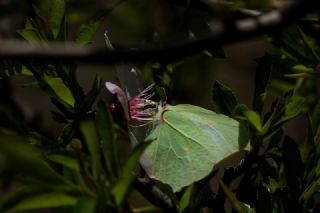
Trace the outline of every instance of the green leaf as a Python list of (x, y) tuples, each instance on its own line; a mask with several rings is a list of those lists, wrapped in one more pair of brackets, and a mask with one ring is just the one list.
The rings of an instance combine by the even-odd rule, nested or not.
[(26, 187), (22, 187), (14, 191), (12, 191), (4, 196), (0, 199), (0, 212), (7, 212), (20, 202), (26, 198), (28, 197), (32, 197), (33, 196), (41, 193), (45, 193), (46, 191), (38, 186), (28, 186)]
[(5, 78), (11, 77), (12, 76), (21, 75), (32, 76), (32, 74), (26, 67), (21, 65), (22, 64), (17, 61), (9, 60), (1, 60), (0, 63), (0, 71), (1, 69), (0, 75), (0, 79)]
[(286, 136), (284, 140), (283, 147), (283, 161), (285, 169), (287, 181), (289, 186), (289, 189), (292, 195), (295, 199), (298, 199), (300, 195), (302, 187), (303, 167), (302, 161), (299, 149), (298, 149), (297, 145), (294, 140), (287, 136)]
[(45, 157), (52, 161), (56, 163), (60, 164), (66, 167), (76, 171), (80, 171), (78, 160), (74, 158), (70, 157), (66, 155), (58, 154), (49, 154)]
[[(191, 7), (184, 8), (183, 13), (181, 19), (182, 22), (177, 30), (178, 31), (183, 32), (191, 39), (196, 39), (200, 38), (204, 35), (211, 32), (212, 30), (208, 22), (208, 18), (203, 14), (198, 11), (194, 10), (191, 5)], [(213, 57), (218, 58), (226, 58), (223, 48), (219, 45), (214, 45), (216, 46), (207, 46), (205, 51), (203, 52), (206, 54)]]
[(118, 171), (119, 166), (118, 161), (117, 149), (116, 149), (114, 129), (111, 115), (107, 108), (105, 103), (103, 102), (99, 102), (98, 107), (98, 111), (96, 117), (96, 122), (98, 131), (100, 136), (102, 140), (102, 144), (105, 158), (107, 166), (109, 171), (112, 175), (117, 176), (119, 172)]
[(112, 193), (114, 197), (116, 203), (119, 208), (122, 205), (131, 189), (134, 181), (136, 177), (133, 172), (139, 164), (139, 160), (146, 148), (149, 144), (149, 142), (144, 142), (139, 144), (133, 149), (123, 169), (122, 170), (121, 177), (112, 189)]
[(207, 176), (212, 170), (215, 164), (239, 150), (243, 142), (243, 138), (239, 138), (240, 126), (237, 121), (223, 115), (217, 114), (211, 111), (198, 107), (190, 105), (182, 105), (172, 106), (168, 105), (163, 109), (159, 109), (156, 126), (147, 138), (149, 140), (154, 140), (146, 151), (146, 155), (150, 157), (152, 164), (152, 170), (148, 171), (150, 177), (157, 179), (162, 182), (170, 185), (174, 191), (178, 191), (183, 187), (187, 186)]
[(320, 127), (320, 101), (318, 101), (318, 102), (314, 108), (313, 113), (312, 111), (311, 119), (312, 129), (314, 133), (316, 133), (318, 128)]
[(52, 193), (48, 193), (38, 194), (33, 196), (29, 196), (24, 199), (21, 201), (10, 210), (13, 211), (32, 210), (46, 208), (51, 208), (65, 206), (72, 206), (76, 204), (78, 199), (74, 197), (63, 193), (57, 192), (50, 192)]
[(64, 83), (61, 78), (57, 78), (46, 76), (45, 75), (44, 79), (46, 82), (51, 88), (60, 100), (72, 107), (74, 106), (75, 102), (75, 100), (70, 90)]
[(232, 206), (235, 210), (236, 212), (241, 213), (246, 213), (246, 211), (244, 209), (242, 204), (231, 191), (223, 182), (223, 181), (219, 179), (218, 181), (219, 185), (222, 189), (224, 193), (230, 202)]
[(88, 23), (81, 25), (77, 33), (76, 38), (76, 42), (82, 45), (88, 44), (92, 39), (95, 34), (101, 25), (104, 19), (104, 17), (99, 17), (101, 18), (90, 20), (89, 23)]
[(291, 25), (291, 26), (280, 32), (282, 33), (272, 37), (272, 43), (281, 51), (282, 55), (282, 60), (281, 64), (286, 67), (290, 68), (293, 66), (301, 63), (307, 65), (315, 63), (317, 65), (319, 58), (315, 51), (313, 50), (306, 37), (299, 27), (296, 25)]
[(258, 187), (257, 201), (256, 208), (256, 213), (268, 213), (272, 212), (272, 211), (271, 192), (262, 184), (261, 183)]
[(235, 114), (238, 116), (244, 116), (247, 121), (248, 119), (248, 121), (258, 132), (262, 133), (263, 131), (263, 127), (261, 119), (258, 113), (254, 111), (248, 109), (248, 107), (242, 104), (240, 104), (236, 107), (235, 112)]
[(81, 105), (81, 107), (84, 111), (88, 111), (92, 110), (92, 106), (95, 102), (99, 93), (100, 93), (102, 80), (100, 76), (97, 75), (94, 80), (94, 81), (90, 90), (86, 95)]
[(300, 197), (299, 200), (303, 202), (305, 202), (309, 200), (315, 193), (319, 192), (320, 188), (320, 178), (310, 184), (303, 192)]
[(50, 96), (52, 97), (52, 102), (62, 111), (65, 116), (73, 117), (73, 113), (68, 111), (68, 109), (73, 110), (73, 108), (75, 101), (73, 95), (68, 87), (66, 86), (61, 78), (56, 77), (56, 72), (52, 70), (48, 70), (48, 66), (40, 63), (30, 63), (26, 61), (22, 62), (31, 73), (38, 82), (40, 88), (44, 91)]
[[(8, 129), (17, 133), (17, 134), (24, 135), (28, 135), (29, 130), (27, 125), (26, 122), (21, 122), (22, 116), (16, 113), (15, 109), (12, 109), (9, 104), (8, 106), (1, 104), (0, 105), (0, 127)], [(4, 90), (0, 89), (1, 93), (6, 90)]]
[(57, 37), (60, 31), (63, 18), (65, 14), (65, 1), (63, 0), (36, 0), (40, 15), (45, 18), (48, 23), (50, 26), (53, 33), (55, 39)]
[(100, 144), (94, 120), (90, 118), (88, 118), (80, 122), (80, 129), (85, 140), (90, 154), (91, 162), (92, 167), (94, 176), (97, 180), (101, 171), (101, 161)]
[(41, 35), (41, 34), (38, 29), (32, 28), (30, 29), (24, 29), (16, 31), (23, 37), (23, 38), (32, 43), (37, 44), (42, 42), (43, 44), (43, 39)]
[(148, 207), (135, 208), (134, 207), (133, 212), (138, 213), (158, 213), (162, 212), (161, 209), (153, 206), (146, 206)]
[(281, 93), (285, 93), (293, 89), (294, 89), (294, 85), (291, 83), (289, 83), (285, 81), (276, 79), (272, 79), (270, 82), (270, 88), (275, 91), (281, 94)]
[(179, 206), (179, 211), (182, 212), (188, 207), (190, 203), (190, 199), (192, 195), (193, 190), (193, 186), (191, 186), (187, 188), (184, 193), (180, 201)]
[(72, 213), (95, 213), (96, 211), (96, 207), (97, 203), (96, 198), (88, 197), (84, 197), (79, 199), (78, 200), (76, 204), (73, 208)]
[(0, 132), (0, 155), (2, 159), (2, 169), (5, 171), (13, 171), (19, 174), (23, 174), (22, 178), (30, 179), (47, 184), (66, 184), (66, 181), (47, 164), (41, 157), (41, 151), (35, 147), (29, 144), (23, 142), (20, 138), (13, 136), (4, 134)]
[(212, 98), (214, 106), (216, 111), (226, 115), (229, 116), (231, 116), (237, 104), (237, 101), (235, 96), (231, 90), (231, 89), (220, 83), (221, 82), (216, 81), (213, 87), (212, 94)]
[(314, 138), (314, 132), (313, 132), (311, 119), (309, 119), (308, 122), (308, 131), (307, 138), (302, 145), (300, 150), (302, 161), (304, 164), (308, 166), (309, 164), (316, 163), (311, 161), (315, 161), (314, 156), (315, 158), (314, 154), (316, 153), (316, 144)]
[(288, 101), (289, 102), (285, 105), (284, 110), (285, 110), (284, 114), (281, 118), (275, 125), (276, 126), (280, 125), (297, 116), (302, 112), (303, 105), (305, 104), (305, 99), (302, 97), (297, 96), (293, 95)]
[(267, 52), (262, 58), (257, 59), (258, 66), (256, 71), (255, 82), (255, 89), (254, 94), (253, 109), (261, 114), (263, 109), (264, 103), (266, 96), (266, 89), (269, 82), (269, 81), (273, 67), (273, 63), (272, 58)]

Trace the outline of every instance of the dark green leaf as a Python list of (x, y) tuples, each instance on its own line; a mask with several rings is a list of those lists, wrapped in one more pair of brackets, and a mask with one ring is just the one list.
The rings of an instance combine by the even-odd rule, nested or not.
[(58, 138), (58, 142), (61, 144), (66, 144), (70, 142), (74, 133), (75, 129), (75, 127), (74, 123), (67, 123), (63, 128)]
[(289, 137), (287, 135), (284, 140), (283, 147), (283, 161), (285, 169), (287, 181), (289, 186), (290, 191), (292, 195), (295, 199), (298, 199), (300, 195), (302, 187), (303, 167), (302, 161), (301, 157), (300, 152), (295, 141)]
[[(197, 39), (202, 37), (206, 34), (211, 32), (212, 30), (209, 24), (208, 23), (208, 19), (203, 14), (198, 12), (191, 7), (189, 7), (184, 10), (184, 12), (182, 16), (183, 25), (183, 29), (182, 29), (187, 36), (192, 37), (189, 39)], [(219, 45), (211, 46), (210, 45), (206, 48), (205, 53), (213, 57), (218, 58), (226, 58), (223, 48)]]
[(90, 111), (92, 108), (92, 106), (96, 100), (96, 99), (99, 94), (101, 89), (101, 85), (102, 81), (101, 77), (97, 75), (92, 85), (91, 89), (87, 94), (84, 100), (81, 105), (81, 108), (86, 111)]
[(1, 60), (0, 63), (0, 71), (1, 69), (0, 75), (0, 79), (5, 78), (12, 77), (10, 76), (22, 75), (31, 76), (32, 74), (26, 67), (22, 66), (19, 62), (11, 60)]
[(311, 121), (309, 118), (308, 127), (308, 132), (307, 139), (303, 144), (301, 147), (301, 154), (302, 162), (306, 165), (310, 164), (308, 163), (313, 163), (316, 152), (316, 144), (314, 138), (314, 133), (312, 127)]
[(318, 102), (314, 108), (314, 109), (311, 116), (311, 122), (312, 126), (311, 126), (313, 131), (315, 132), (313, 133), (316, 133), (318, 128), (320, 127), (320, 101), (318, 101)]
[(281, 63), (286, 67), (291, 69), (294, 65), (301, 64), (301, 63), (307, 65), (311, 64), (318, 63), (319, 58), (315, 52), (309, 44), (306, 37), (297, 25), (293, 25), (282, 31), (282, 33), (272, 37), (272, 42), (276, 47), (280, 49), (283, 54)]
[(134, 181), (136, 177), (135, 176), (133, 172), (139, 164), (139, 160), (145, 149), (149, 144), (149, 142), (144, 142), (139, 144), (133, 149), (133, 150), (128, 159), (122, 171), (120, 180), (118, 181), (112, 189), (112, 193), (114, 197), (116, 203), (119, 208), (122, 205), (131, 189)]
[(319, 192), (320, 188), (320, 178), (314, 181), (304, 190), (299, 198), (300, 200), (301, 201), (305, 203), (311, 198), (312, 198), (313, 195), (315, 195), (315, 193)]
[(224, 184), (222, 180), (218, 179), (219, 185), (228, 199), (235, 211), (239, 213), (244, 213), (246, 212), (243, 207), (242, 203), (237, 199), (233, 192), (231, 192), (231, 190)]
[(60, 154), (49, 154), (45, 156), (51, 161), (62, 165), (66, 167), (79, 172), (80, 171), (79, 164), (77, 159), (66, 155)]
[(18, 189), (13, 192), (11, 192), (1, 198), (0, 203), (0, 212), (7, 212), (20, 202), (27, 197), (30, 197), (41, 193), (45, 193), (46, 192), (45, 190), (40, 188), (41, 187), (34, 186), (30, 186), (28, 187), (23, 187)]
[(212, 94), (213, 103), (216, 111), (220, 113), (224, 114), (228, 116), (232, 116), (233, 111), (235, 108), (237, 104), (237, 102), (236, 98), (230, 88), (229, 88), (222, 84), (217, 81), (216, 81), (213, 87)]
[(268, 213), (272, 212), (272, 208), (271, 195), (270, 191), (262, 184), (261, 183), (258, 187), (257, 201), (256, 208), (256, 213)]
[(119, 168), (117, 151), (116, 147), (114, 129), (111, 115), (107, 108), (105, 103), (103, 102), (99, 102), (98, 107), (98, 111), (96, 117), (96, 122), (98, 131), (100, 136), (102, 140), (102, 144), (104, 153), (104, 155), (109, 172), (113, 175), (116, 176), (119, 174), (118, 169)]
[(65, 123), (67, 122), (67, 118), (62, 114), (59, 112), (52, 111), (51, 114), (52, 114), (52, 118), (56, 121), (60, 123)]
[(65, 1), (63, 0), (36, 0), (40, 15), (46, 19), (46, 20), (49, 24), (52, 30), (54, 37), (55, 38), (56, 38), (60, 31), (63, 18), (65, 14)]
[(23, 174), (23, 178), (35, 180), (43, 183), (50, 184), (66, 184), (66, 181), (47, 164), (41, 157), (42, 151), (33, 146), (23, 142), (21, 139), (14, 136), (4, 134), (0, 132), (0, 153), (2, 160), (3, 170), (5, 171), (7, 170), (16, 172), (19, 174)]
[(73, 208), (72, 213), (95, 213), (96, 211), (96, 207), (97, 203), (96, 198), (88, 197), (84, 197), (79, 199), (78, 200), (76, 204)]
[(34, 17), (28, 19), (28, 21), (26, 24), (26, 28), (29, 29), (37, 29), (41, 35), (41, 36), (43, 39), (44, 40), (53, 40), (54, 38), (52, 28), (49, 23), (46, 14), (48, 14), (49, 13), (42, 14), (40, 10), (36, 5), (32, 5), (33, 7)]
[(98, 179), (99, 175), (101, 172), (101, 157), (100, 142), (98, 136), (97, 131), (94, 120), (92, 118), (88, 118), (80, 122), (80, 129), (84, 138), (90, 154), (91, 161), (93, 172), (95, 178)]
[(303, 97), (300, 97), (293, 95), (292, 98), (289, 99), (287, 104), (285, 105), (284, 109), (284, 113), (280, 120), (275, 124), (275, 126), (280, 125), (297, 116), (301, 113), (302, 109), (303, 104), (304, 106), (305, 100)]
[(271, 74), (273, 68), (273, 64), (271, 56), (267, 53), (261, 58), (257, 59), (258, 66), (256, 70), (255, 83), (255, 88), (253, 105), (253, 109), (261, 114), (263, 109), (264, 103), (266, 96), (266, 90)]
[(21, 135), (27, 135), (28, 133), (28, 128), (26, 123), (25, 122), (21, 122), (22, 116), (22, 115), (17, 114), (15, 111), (8, 106), (7, 106), (0, 104), (0, 127), (8, 129), (17, 133)]
[(90, 20), (89, 23), (81, 25), (77, 33), (76, 38), (76, 42), (82, 45), (84, 45), (90, 42), (97, 31), (101, 25), (104, 19), (102, 16), (101, 18), (97, 19)]
[(74, 197), (63, 193), (57, 192), (52, 192), (48, 193), (38, 194), (33, 196), (29, 196), (22, 200), (14, 206), (11, 210), (12, 211), (33, 210), (37, 209), (50, 208), (65, 206), (72, 206), (76, 204), (78, 199)]

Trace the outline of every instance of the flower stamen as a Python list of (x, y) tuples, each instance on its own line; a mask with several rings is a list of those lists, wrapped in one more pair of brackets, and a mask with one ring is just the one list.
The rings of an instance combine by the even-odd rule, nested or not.
[(154, 93), (149, 92), (153, 89), (154, 85), (151, 85), (148, 87), (136, 96), (128, 100), (128, 108), (129, 118), (133, 121), (144, 122), (148, 121), (152, 121), (157, 111), (158, 103), (149, 99), (154, 96)]

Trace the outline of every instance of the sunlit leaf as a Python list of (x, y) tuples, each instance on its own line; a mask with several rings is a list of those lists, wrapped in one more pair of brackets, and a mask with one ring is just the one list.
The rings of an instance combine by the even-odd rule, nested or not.
[(192, 186), (191, 186), (187, 188), (182, 197), (179, 204), (179, 211), (182, 212), (189, 206), (190, 200), (192, 194), (193, 188)]
[(59, 98), (64, 102), (70, 106), (73, 107), (75, 103), (75, 100), (70, 90), (64, 83), (61, 78), (45, 77), (44, 79), (52, 89)]
[(152, 170), (149, 176), (168, 184), (172, 187), (174, 191), (179, 191), (181, 188), (191, 184), (203, 178), (211, 172), (215, 164), (240, 149), (243, 144), (243, 138), (240, 137), (240, 126), (238, 122), (226, 116), (217, 114), (211, 111), (199, 107), (188, 105), (168, 106), (164, 110), (160, 108), (157, 118), (158, 120), (156, 126), (148, 137), (149, 140), (154, 140), (148, 148), (146, 154), (150, 157), (152, 164)]
[(258, 132), (262, 132), (263, 130), (262, 122), (260, 117), (258, 113), (249, 109), (248, 108), (248, 107), (242, 104), (240, 104), (236, 107), (235, 112), (237, 116), (243, 116)]

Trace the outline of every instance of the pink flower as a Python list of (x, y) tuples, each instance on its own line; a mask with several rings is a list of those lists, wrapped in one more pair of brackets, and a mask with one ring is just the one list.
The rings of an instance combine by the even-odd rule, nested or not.
[(152, 121), (157, 111), (158, 106), (158, 102), (153, 101), (149, 99), (155, 94), (152, 91), (154, 85), (151, 85), (141, 92), (136, 96), (133, 97), (128, 100), (127, 96), (122, 89), (118, 86), (110, 82), (106, 82), (105, 85), (108, 90), (113, 94), (117, 95), (117, 97), (123, 108), (124, 109), (127, 120), (130, 121), (145, 122)]

